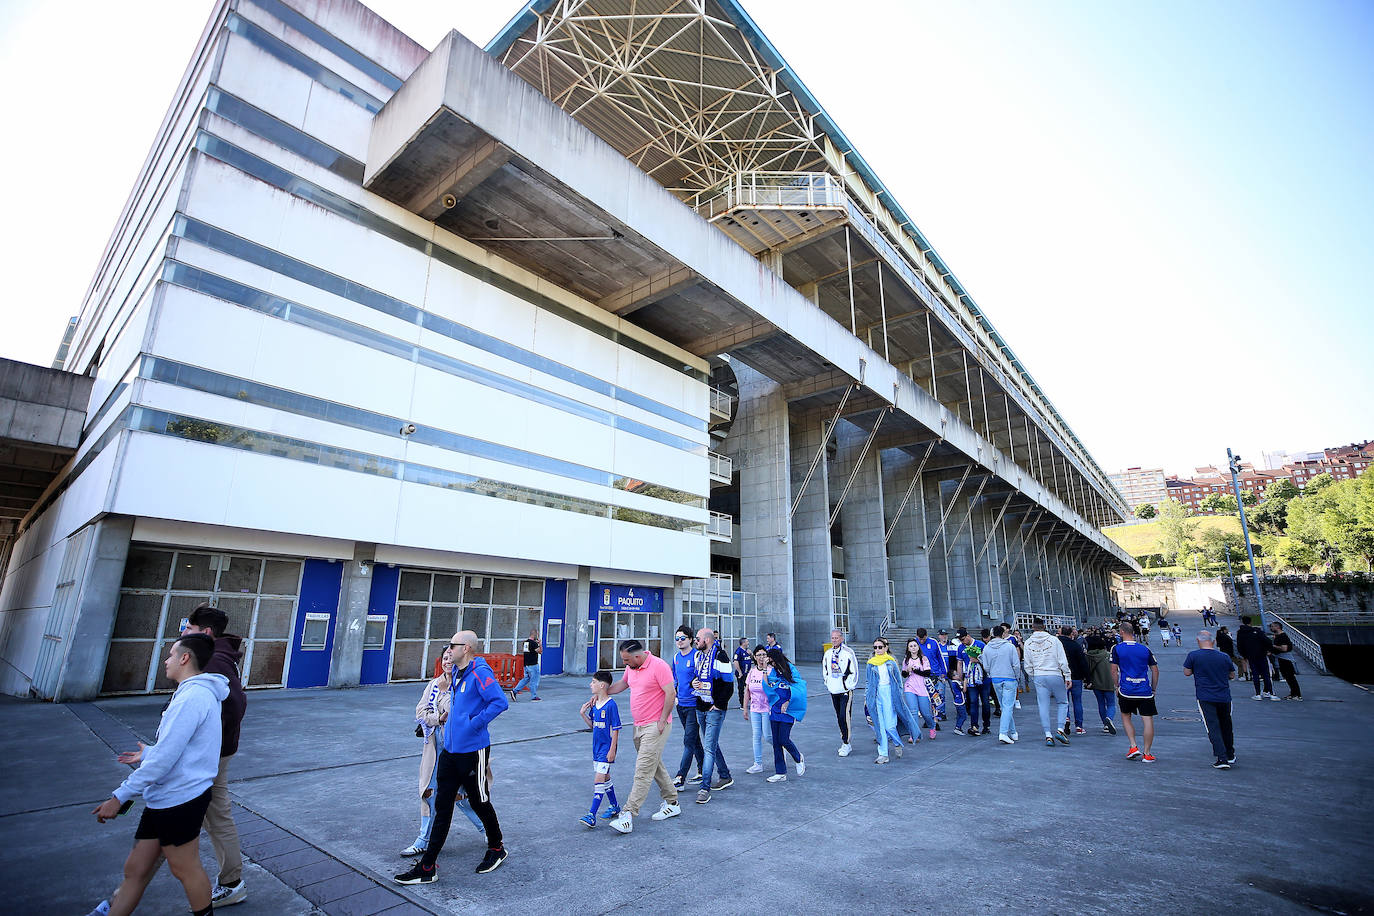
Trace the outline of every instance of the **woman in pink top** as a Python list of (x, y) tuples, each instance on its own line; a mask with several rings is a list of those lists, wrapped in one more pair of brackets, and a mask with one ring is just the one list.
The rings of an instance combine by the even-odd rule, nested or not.
[(769, 705), (763, 686), (770, 663), (764, 646), (756, 646), (752, 653), (753, 663), (746, 680), (748, 702), (747, 706), (742, 706), (742, 713), (752, 727), (754, 764), (745, 771), (750, 774), (757, 774), (763, 772), (762, 748), (764, 735), (770, 733), (769, 716)]
[[(919, 714), (930, 738), (934, 739), (936, 735), (935, 722), (927, 679), (931, 677), (932, 671), (929, 661), (923, 656), (918, 639), (909, 639), (901, 666), (901, 670), (905, 680), (903, 686), (905, 698), (912, 713), (913, 719)], [(921, 736), (918, 734), (914, 736), (915, 741), (919, 741)], [(907, 741), (914, 743), (910, 736)]]

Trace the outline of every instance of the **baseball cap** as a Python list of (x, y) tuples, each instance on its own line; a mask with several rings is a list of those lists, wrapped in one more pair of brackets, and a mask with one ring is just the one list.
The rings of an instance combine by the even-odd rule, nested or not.
[(937, 635), (949, 635), (947, 630), (945, 629), (940, 629)]
[(962, 638), (969, 635), (968, 629), (961, 627), (957, 631), (957, 637)]

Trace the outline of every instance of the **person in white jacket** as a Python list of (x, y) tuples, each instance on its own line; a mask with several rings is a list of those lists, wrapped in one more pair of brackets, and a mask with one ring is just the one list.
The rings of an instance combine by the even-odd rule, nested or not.
[[(1057, 726), (1066, 720), (1068, 712), (1068, 692), (1072, 683), (1071, 672), (1062, 643), (1046, 631), (1045, 621), (1038, 617), (1033, 620), (1032, 634), (1025, 642), (1023, 664), (1026, 675), (1036, 691), (1040, 718), (1045, 737), (1046, 746), (1053, 747), (1056, 741), (1066, 746), (1070, 743), (1068, 734)], [(1057, 702), (1057, 708), (1052, 712), (1050, 702)]]
[(857, 683), (858, 667), (855, 653), (845, 642), (844, 632), (834, 628), (831, 632), (831, 647), (827, 649), (822, 660), (822, 677), (832, 699), (842, 742), (838, 752), (840, 757), (847, 757), (851, 752), (850, 734), (853, 692)]
[(159, 724), (156, 743), (118, 755), (120, 763), (140, 765), (93, 813), (101, 824), (119, 815), (141, 794), (146, 805), (135, 833), (135, 844), (124, 865), (124, 879), (109, 902), (108, 914), (124, 916), (133, 912), (165, 856), (173, 875), (183, 885), (193, 916), (208, 916), (212, 911), (210, 881), (200, 861), (198, 839), (211, 797), (211, 787), (218, 773), (222, 734), (220, 705), (229, 692), (228, 679), (223, 675), (201, 673), (214, 654), (214, 640), (203, 633), (188, 633), (173, 643), (163, 666), (167, 676), (177, 686)]

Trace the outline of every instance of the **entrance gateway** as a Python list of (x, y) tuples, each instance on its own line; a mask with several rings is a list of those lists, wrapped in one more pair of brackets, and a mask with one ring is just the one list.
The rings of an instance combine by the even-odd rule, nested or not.
[(588, 670), (619, 670), (623, 667), (617, 646), (621, 640), (637, 639), (656, 656), (662, 657), (662, 633), (664, 590), (660, 588), (595, 583), (591, 583), (591, 599), (588, 618), (595, 625), (596, 637), (588, 649)]

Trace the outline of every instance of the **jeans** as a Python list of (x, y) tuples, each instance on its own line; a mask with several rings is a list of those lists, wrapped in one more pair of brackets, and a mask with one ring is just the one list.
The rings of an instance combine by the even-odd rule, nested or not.
[[(919, 714), (922, 725), (926, 729), (935, 729), (935, 722), (930, 696), (907, 692), (904, 696), (912, 713), (913, 720)], [(922, 736), (918, 733), (913, 737), (917, 742)]]
[(1001, 707), (1001, 717), (999, 723), (999, 735), (1005, 735), (1009, 737), (1017, 735), (1014, 719), (1017, 685), (1015, 680), (997, 681), (992, 685), (997, 693)]
[(697, 706), (677, 705), (677, 712), (683, 731), (683, 750), (676, 776), (684, 780), (687, 778), (694, 759), (699, 773), (703, 770), (703, 752)]
[(704, 711), (698, 710), (697, 719), (702, 731), (703, 766), (701, 771), (703, 779), (702, 788), (709, 788), (716, 770), (721, 780), (731, 778), (729, 769), (719, 745), (719, 738), (726, 714), (726, 710), (712, 708)]
[(968, 709), (968, 701), (966, 695), (966, 702), (962, 705), (955, 705), (956, 715), (956, 729), (963, 729), (969, 720)]
[[(878, 742), (880, 756), (888, 756), (888, 741), (900, 747), (901, 741), (898, 731), (898, 718), (893, 704), (890, 688), (885, 687), (878, 690), (877, 695), (868, 701), (869, 714), (873, 721), (873, 726)], [(775, 762), (778, 752), (775, 745)]]
[(521, 679), (517, 682), (513, 692), (517, 693), (528, 684), (532, 697), (537, 697), (538, 686), (540, 678), (540, 668), (538, 664), (533, 665), (526, 665), (524, 669), (524, 674)]
[(1264, 693), (1272, 693), (1272, 684), (1268, 660), (1261, 655), (1247, 657), (1251, 671), (1251, 676), (1256, 694), (1261, 693), (1261, 679)]
[(1082, 728), (1084, 719), (1083, 700), (1083, 681), (1074, 679), (1069, 690), (1069, 695), (1072, 707), (1073, 713), (1074, 724), (1076, 728)]
[(455, 753), (441, 749), (436, 765), (436, 791), (434, 797), (434, 817), (429, 844), (420, 861), (425, 869), (432, 868), (445, 843), (450, 827), (458, 790), (462, 789), (471, 807), (484, 825), (489, 849), (503, 848), (503, 837), (496, 813), (490, 801), (487, 771), (489, 764), (490, 746), (476, 751)]
[(990, 725), (991, 715), (991, 684), (985, 681), (981, 684), (970, 684), (966, 686), (968, 713), (975, 728), (979, 727), (980, 722)]
[(1216, 758), (1228, 760), (1235, 756), (1231, 706), (1229, 702), (1212, 702), (1198, 700), (1198, 706), (1206, 726), (1207, 733), (1212, 745), (1213, 752)]
[(1093, 692), (1096, 697), (1098, 707), (1099, 715), (1104, 725), (1113, 719), (1115, 715), (1116, 707), (1115, 691), (1099, 690), (1094, 689)]
[(774, 766), (776, 774), (786, 774), (785, 750), (792, 756), (794, 761), (798, 762), (802, 761), (802, 755), (790, 736), (794, 722), (781, 722), (774, 720), (770, 720), (771, 735), (774, 752)]
[[(1033, 678), (1042, 728), (1047, 737), (1061, 727), (1068, 714), (1068, 703), (1067, 688), (1063, 678), (1058, 675), (1038, 675)], [(1051, 714), (1050, 702), (1057, 702), (1056, 711)]]
[(771, 730), (769, 724), (769, 713), (750, 711), (749, 716), (752, 733), (754, 764), (762, 766), (762, 747), (765, 734), (771, 735)]
[(1290, 691), (1290, 696), (1297, 697), (1301, 697), (1302, 695), (1297, 679), (1295, 666), (1291, 660), (1282, 657), (1278, 659), (1279, 670)]

